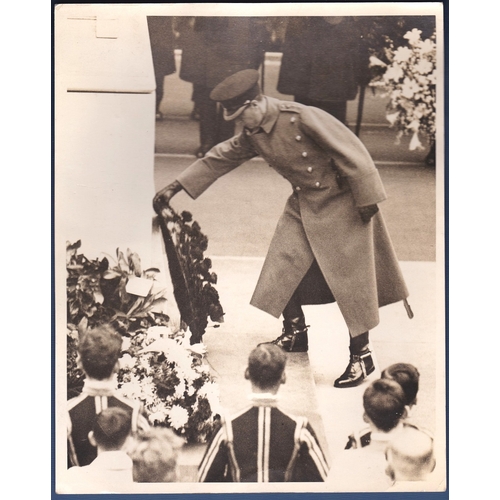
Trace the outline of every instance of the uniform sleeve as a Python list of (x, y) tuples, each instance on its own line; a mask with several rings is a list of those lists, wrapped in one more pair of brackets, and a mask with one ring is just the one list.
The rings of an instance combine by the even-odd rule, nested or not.
[(257, 156), (257, 152), (252, 148), (244, 134), (240, 134), (215, 146), (207, 153), (205, 157), (198, 160), (181, 173), (177, 178), (177, 180), (188, 194), (194, 199), (201, 195), (204, 191), (220, 177), (231, 171), (253, 157)]
[(227, 475), (229, 467), (229, 463), (226, 445), (224, 428), (221, 426), (209, 443), (198, 469), (198, 482), (224, 482), (228, 480)]
[(310, 137), (331, 156), (341, 176), (345, 178), (349, 185), (357, 207), (361, 207), (375, 204), (385, 200), (387, 196), (378, 171), (369, 153), (357, 136), (338, 120), (322, 110), (316, 108), (308, 107), (301, 110), (301, 126), (304, 133)]
[(326, 480), (328, 473), (328, 465), (320, 445), (310, 424), (306, 424), (308, 425), (302, 429), (300, 439), (301, 445), (294, 472), (294, 481), (305, 482), (321, 482)]

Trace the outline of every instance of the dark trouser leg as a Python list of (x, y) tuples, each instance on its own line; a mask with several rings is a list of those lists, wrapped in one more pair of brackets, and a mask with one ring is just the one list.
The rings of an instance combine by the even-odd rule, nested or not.
[(308, 344), (307, 327), (305, 323), (305, 319), (297, 293), (294, 294), (286, 306), (283, 312), (283, 324), (282, 335), (270, 343), (280, 346), (284, 351), (291, 352), (307, 352), (308, 348)]
[(334, 382), (334, 386), (338, 388), (343, 388), (354, 387), (360, 385), (375, 369), (371, 352), (369, 346), (369, 332), (365, 332), (356, 336), (350, 335), (350, 343), (349, 347), (350, 353), (350, 358), (349, 363), (344, 373)]
[(199, 125), (200, 139), (200, 147), (197, 153), (197, 157), (203, 157), (205, 153), (213, 147), (217, 143), (216, 139), (217, 129), (217, 103), (209, 98), (211, 89), (204, 87), (197, 87), (197, 95), (200, 119)]

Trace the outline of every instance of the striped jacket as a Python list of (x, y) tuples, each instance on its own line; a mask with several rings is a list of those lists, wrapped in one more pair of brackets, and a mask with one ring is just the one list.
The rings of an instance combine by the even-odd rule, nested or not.
[(130, 413), (132, 433), (142, 430), (147, 429), (149, 425), (140, 402), (128, 399), (117, 394), (114, 389), (114, 381), (99, 381), (86, 379), (82, 393), (78, 396), (69, 400), (67, 406), (68, 467), (89, 465), (97, 456), (97, 449), (89, 442), (88, 435), (93, 427), (95, 416), (108, 407), (118, 407), (122, 408)]
[(290, 416), (273, 406), (265, 405), (256, 405), (229, 419), (223, 419), (208, 446), (199, 468), (198, 482), (283, 482), (287, 481), (302, 482), (325, 481), (328, 470), (326, 460), (312, 428), (306, 418)]

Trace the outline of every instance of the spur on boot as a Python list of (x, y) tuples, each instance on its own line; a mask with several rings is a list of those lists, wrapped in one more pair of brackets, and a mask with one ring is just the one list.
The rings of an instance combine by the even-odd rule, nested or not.
[(370, 374), (374, 372), (375, 368), (371, 351), (367, 347), (357, 354), (350, 354), (349, 364), (344, 372), (334, 383), (334, 387), (339, 388), (346, 388), (355, 387), (361, 384)]

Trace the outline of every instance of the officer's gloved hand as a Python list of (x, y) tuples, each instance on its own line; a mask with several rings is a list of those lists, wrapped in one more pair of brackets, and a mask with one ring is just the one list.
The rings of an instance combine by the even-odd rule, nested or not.
[(364, 223), (368, 223), (371, 219), (379, 210), (378, 205), (374, 204), (375, 205), (371, 205), (362, 207), (358, 207), (358, 211), (360, 215), (362, 220)]
[(153, 207), (156, 213), (160, 215), (163, 209), (169, 207), (170, 200), (175, 194), (182, 190), (182, 185), (176, 180), (168, 185), (157, 193), (156, 194), (153, 200)]

